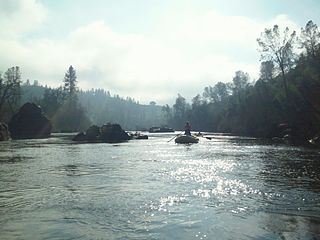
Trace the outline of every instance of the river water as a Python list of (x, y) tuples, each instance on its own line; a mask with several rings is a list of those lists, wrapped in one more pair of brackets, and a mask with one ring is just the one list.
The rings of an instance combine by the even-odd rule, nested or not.
[(7, 239), (320, 239), (320, 151), (283, 145), (273, 145), (262, 140), (230, 136), (212, 135), (212, 139), (201, 138), (199, 144), (187, 145), (177, 145), (172, 141), (168, 142), (175, 134), (149, 134), (149, 140), (134, 140), (119, 144), (78, 144), (71, 141), (70, 136), (56, 135), (48, 139), (10, 141), (0, 143), (0, 239)]

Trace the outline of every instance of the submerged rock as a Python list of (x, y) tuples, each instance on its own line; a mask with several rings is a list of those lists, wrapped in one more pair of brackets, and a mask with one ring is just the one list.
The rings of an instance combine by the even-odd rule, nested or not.
[(9, 130), (13, 139), (37, 138), (42, 138), (49, 137), (51, 133), (52, 127), (50, 122), (42, 113), (42, 109), (33, 103), (26, 103), (20, 108), (19, 112), (12, 117), (9, 123)]
[(10, 133), (8, 128), (7, 124), (0, 122), (0, 141), (6, 141), (11, 139)]

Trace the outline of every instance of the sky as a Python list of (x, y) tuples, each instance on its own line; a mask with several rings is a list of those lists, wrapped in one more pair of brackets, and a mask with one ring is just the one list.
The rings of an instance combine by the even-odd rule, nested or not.
[(275, 24), (299, 31), (310, 19), (319, 26), (320, 22), (320, 0), (314, 0), (197, 0), (0, 0), (0, 71), (3, 72), (11, 66), (20, 66), (22, 73), (22, 80), (38, 80), (41, 84), (56, 87), (61, 85), (66, 71), (71, 64), (76, 69), (79, 89), (101, 88), (124, 97), (130, 96), (144, 105), (154, 100), (158, 105), (173, 104), (178, 94), (182, 95), (189, 102), (207, 86), (213, 86), (218, 82), (231, 82), (236, 71), (241, 70), (248, 73), (253, 81), (259, 78), (260, 55), (256, 40), (265, 28), (270, 28)]

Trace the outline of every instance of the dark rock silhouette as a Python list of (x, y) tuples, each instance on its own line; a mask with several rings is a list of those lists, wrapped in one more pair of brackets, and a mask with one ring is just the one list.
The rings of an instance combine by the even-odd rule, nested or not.
[(86, 138), (86, 136), (84, 132), (81, 132), (79, 133), (75, 136), (74, 136), (72, 140), (75, 141), (87, 141)]
[(33, 103), (26, 103), (20, 108), (19, 112), (12, 117), (9, 123), (9, 130), (13, 139), (39, 138), (49, 137), (51, 133), (52, 126), (50, 122), (42, 113), (41, 108)]
[(0, 141), (6, 141), (11, 139), (9, 130), (7, 124), (0, 122)]
[(120, 142), (130, 140), (130, 136), (123, 130), (119, 124), (106, 124), (101, 127), (101, 133), (100, 137), (101, 141), (106, 142), (112, 143), (115, 142)]
[(114, 143), (124, 142), (125, 141), (130, 140), (130, 136), (123, 130), (119, 124), (107, 124), (100, 127), (94, 125), (88, 128), (86, 132), (87, 133), (80, 133), (76, 135), (73, 139), (73, 141), (97, 142)]
[(87, 141), (93, 141), (98, 140), (101, 134), (100, 129), (101, 128), (95, 125), (92, 126), (87, 129), (85, 134)]

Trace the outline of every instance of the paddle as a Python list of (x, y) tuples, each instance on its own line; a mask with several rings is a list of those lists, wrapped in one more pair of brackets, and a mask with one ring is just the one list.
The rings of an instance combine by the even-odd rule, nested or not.
[(185, 131), (182, 131), (182, 132), (176, 135), (168, 141), (166, 142), (169, 142), (173, 140), (175, 138), (183, 133)]

